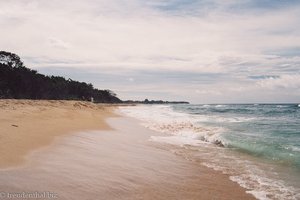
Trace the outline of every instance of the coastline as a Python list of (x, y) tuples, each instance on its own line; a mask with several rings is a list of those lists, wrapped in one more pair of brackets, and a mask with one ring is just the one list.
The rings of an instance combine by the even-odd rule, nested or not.
[[(110, 118), (118, 115), (114, 112), (114, 107), (73, 101), (43, 101), (11, 100), (1, 100), (1, 133), (12, 133), (11, 141), (5, 147), (11, 149), (1, 157), (1, 167), (14, 166), (23, 163), (25, 154), (29, 159), (28, 165), (1, 171), (0, 176), (1, 181), (0, 188), (4, 191), (18, 192), (27, 191), (49, 191), (57, 194), (59, 199), (182, 199), (256, 199), (251, 195), (246, 193), (244, 189), (234, 182), (226, 175), (186, 159), (169, 151), (161, 144), (149, 141), (150, 136), (160, 134), (140, 126), (138, 121), (124, 116), (120, 116), (116, 118)], [(37, 136), (43, 131), (43, 137)], [(2, 124), (7, 126), (3, 130)], [(25, 140), (24, 136), (31, 136)], [(17, 127), (11, 126), (13, 122)], [(19, 147), (13, 151), (14, 146)], [(18, 128), (19, 132), (13, 130)], [(13, 108), (8, 105), (13, 104)]]

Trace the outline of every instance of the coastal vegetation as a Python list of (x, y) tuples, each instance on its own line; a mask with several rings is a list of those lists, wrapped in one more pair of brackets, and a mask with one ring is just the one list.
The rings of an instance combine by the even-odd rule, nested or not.
[(83, 82), (76, 81), (71, 79), (66, 79), (60, 76), (48, 76), (41, 74), (34, 70), (25, 67), (19, 56), (13, 53), (2, 51), (0, 51), (0, 99), (8, 98), (15, 99), (37, 99), (60, 100), (82, 100), (87, 101), (92, 99), (96, 102), (103, 103), (118, 103), (122, 102), (116, 95), (115, 93), (110, 90), (101, 90), (94, 88), (92, 84)]
[(28, 99), (41, 100), (45, 99), (50, 100), (75, 100), (92, 101), (98, 103), (117, 103), (140, 104), (187, 104), (190, 102), (182, 101), (173, 101), (151, 100), (146, 99), (143, 101), (131, 100), (121, 101), (113, 91), (107, 89), (105, 90), (101, 90), (96, 88), (90, 83), (81, 82), (59, 76), (47, 76), (39, 73), (35, 70), (27, 68), (23, 63), (19, 56), (13, 53), (4, 51), (0, 51), (0, 99)]
[(123, 103), (134, 104), (189, 104), (189, 102), (185, 101), (171, 101), (155, 100), (150, 100), (146, 99), (143, 101), (131, 100), (123, 101)]

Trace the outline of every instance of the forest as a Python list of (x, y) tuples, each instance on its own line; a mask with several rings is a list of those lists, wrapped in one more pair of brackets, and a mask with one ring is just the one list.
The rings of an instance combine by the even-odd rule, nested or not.
[(0, 99), (29, 99), (66, 100), (77, 100), (90, 101), (93, 97), (94, 102), (103, 103), (121, 103), (122, 101), (117, 97), (115, 93), (110, 90), (101, 90), (94, 88), (92, 84), (83, 82), (79, 82), (71, 79), (66, 79), (60, 76), (48, 76), (41, 74), (34, 70), (25, 67), (19, 56), (13, 53), (4, 51), (0, 51)]

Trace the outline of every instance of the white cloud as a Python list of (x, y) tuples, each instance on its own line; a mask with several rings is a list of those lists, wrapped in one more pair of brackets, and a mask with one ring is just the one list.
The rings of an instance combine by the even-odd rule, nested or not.
[(49, 37), (48, 40), (49, 47), (50, 46), (56, 48), (62, 49), (66, 49), (70, 48), (70, 44), (67, 43), (59, 39), (53, 37)]
[[(62, 58), (61, 53), (48, 48), (44, 48), (45, 40), (52, 36), (55, 46), (66, 47), (64, 40), (75, 45), (62, 56), (69, 59), (76, 57), (79, 61), (92, 62), (100, 64), (117, 63), (126, 67), (140, 65), (144, 67), (155, 68), (178, 69), (182, 68), (199, 71), (215, 71), (226, 70), (226, 66), (218, 61), (224, 57), (240, 58), (242, 62), (250, 62), (268, 63), (269, 61), (263, 58), (261, 53), (266, 50), (274, 48), (280, 48), (300, 45), (300, 35), (274, 35), (265, 32), (294, 27), (299, 18), (299, 9), (290, 9), (262, 14), (258, 16), (246, 15), (239, 15), (221, 12), (202, 17), (186, 16), (168, 16), (163, 13), (139, 7), (141, 5), (135, 1), (124, 2), (115, 0), (109, 1), (82, 1), (76, 0), (71, 4), (66, 1), (14, 1), (13, 7), (4, 3), (2, 14), (3, 18), (25, 20), (22, 24), (13, 25), (2, 33), (7, 42), (15, 40), (25, 45), (4, 45), (13, 47), (17, 51), (27, 55), (45, 56)], [(157, 57), (182, 57), (184, 61), (171, 60), (150, 59)], [(126, 15), (127, 10), (133, 11), (134, 14)], [(133, 8), (137, 8), (142, 11), (134, 12)], [(23, 30), (21, 34), (14, 30)], [(28, 49), (28, 45), (33, 47)]]
[(134, 78), (128, 78), (128, 81), (133, 82), (135, 81)]
[(298, 91), (300, 90), (300, 74), (297, 74), (293, 75), (283, 75), (277, 78), (274, 78), (272, 77), (258, 81), (258, 83), (257, 83), (260, 87), (272, 89), (292, 89)]
[[(269, 52), (300, 47), (300, 5), (261, 12), (254, 9), (243, 12), (236, 12), (227, 9), (231, 6), (242, 1), (234, 0), (226, 1), (204, 0), (201, 5), (213, 1), (216, 6), (211, 11), (208, 7), (204, 12), (201, 12), (202, 7), (194, 7), (195, 15), (189, 15), (169, 13), (153, 8), (159, 6), (165, 7), (170, 2), (163, 0), (144, 1), (136, 0), (125, 1), (121, 0), (75, 0), (71, 1), (61, 0), (26, 0), (22, 1), (12, 0), (10, 1), (0, 1), (0, 24), (1, 28), (0, 37), (1, 49), (14, 52), (25, 58), (31, 57), (25, 61), (27, 65), (36, 68), (51, 66), (79, 67), (84, 68), (88, 66), (101, 72), (108, 68), (127, 70), (152, 70), (187, 71), (201, 73), (224, 73), (233, 79), (228, 81), (218, 80), (209, 89), (201, 88), (197, 91), (216, 91), (214, 92), (205, 92), (209, 99), (215, 98), (215, 94), (222, 94), (230, 88), (235, 88), (236, 83), (247, 91), (250, 83), (239, 78), (249, 75), (278, 75), (283, 78), (300, 71), (300, 56), (288, 57), (276, 55)], [(263, 88), (271, 89), (277, 80), (262, 80), (259, 84), (255, 84), (257, 92)], [(189, 86), (190, 92), (194, 92), (197, 88), (205, 86)], [(231, 95), (238, 96), (237, 91)], [(292, 84), (285, 87), (295, 87)], [(166, 87), (171, 90), (172, 85)]]

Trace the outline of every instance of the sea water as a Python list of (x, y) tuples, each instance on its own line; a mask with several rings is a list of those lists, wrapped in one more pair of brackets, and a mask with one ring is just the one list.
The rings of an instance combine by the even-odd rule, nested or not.
[(139, 119), (143, 125), (151, 129), (162, 133), (162, 136), (153, 136), (149, 139), (154, 142), (166, 143), (182, 147), (185, 151), (175, 152), (187, 158), (229, 175), (230, 179), (238, 183), (258, 199), (300, 199), (300, 106), (297, 104), (261, 104), (193, 105), (181, 104), (183, 105), (142, 105), (120, 108), (122, 113)]

